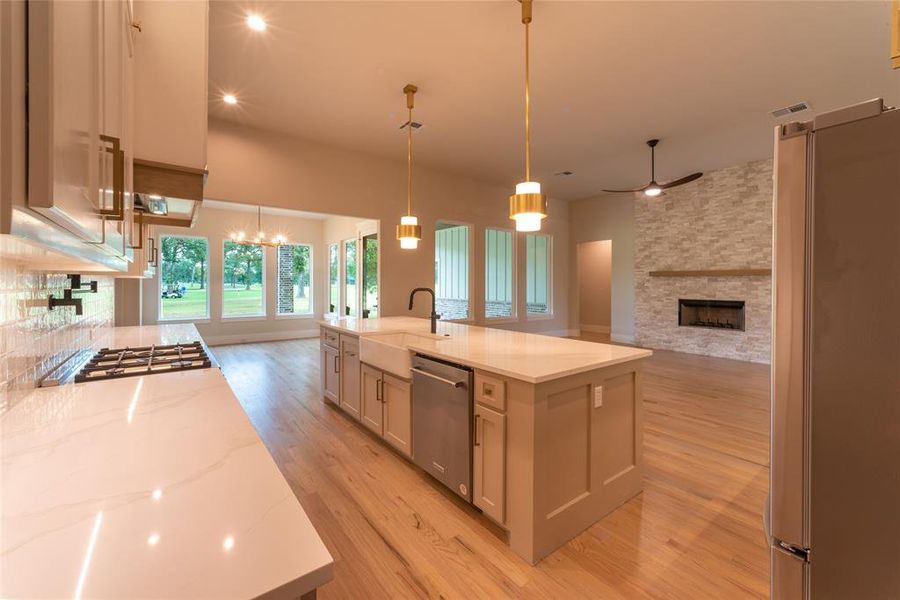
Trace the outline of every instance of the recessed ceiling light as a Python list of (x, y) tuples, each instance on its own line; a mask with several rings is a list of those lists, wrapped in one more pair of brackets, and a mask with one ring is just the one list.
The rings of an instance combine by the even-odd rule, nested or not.
[(266, 23), (260, 15), (251, 14), (247, 16), (246, 20), (247, 26), (256, 31), (265, 31), (267, 27)]
[(230, 94), (227, 94), (223, 96), (223, 101), (227, 104), (233, 105), (237, 104), (237, 99), (234, 95)]

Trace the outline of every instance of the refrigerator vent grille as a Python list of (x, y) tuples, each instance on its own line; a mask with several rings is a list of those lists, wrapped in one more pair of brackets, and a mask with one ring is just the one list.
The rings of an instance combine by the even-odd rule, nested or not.
[(771, 115), (776, 118), (808, 110), (810, 107), (807, 102), (801, 102), (796, 104), (786, 107), (775, 110), (771, 112)]

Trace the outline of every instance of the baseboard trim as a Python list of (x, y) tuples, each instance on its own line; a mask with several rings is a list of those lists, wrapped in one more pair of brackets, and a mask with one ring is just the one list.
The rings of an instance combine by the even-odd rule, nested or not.
[(610, 326), (602, 325), (593, 325), (581, 324), (580, 327), (581, 331), (592, 333), (610, 333)]
[(319, 329), (315, 329), (287, 331), (221, 335), (204, 335), (203, 338), (208, 346), (215, 346), (248, 343), (257, 343), (275, 341), (281, 341), (295, 339), (302, 339), (315, 338), (319, 336)]
[(633, 335), (612, 333), (610, 338), (612, 342), (616, 342), (628, 344), (635, 344), (635, 336)]

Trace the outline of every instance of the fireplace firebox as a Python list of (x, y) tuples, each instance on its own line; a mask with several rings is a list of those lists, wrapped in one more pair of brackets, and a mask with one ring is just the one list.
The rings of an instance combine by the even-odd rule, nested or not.
[(745, 312), (745, 302), (734, 300), (690, 299), (678, 299), (678, 325), (682, 326), (708, 328), (723, 329), (741, 331), (745, 330), (744, 316)]

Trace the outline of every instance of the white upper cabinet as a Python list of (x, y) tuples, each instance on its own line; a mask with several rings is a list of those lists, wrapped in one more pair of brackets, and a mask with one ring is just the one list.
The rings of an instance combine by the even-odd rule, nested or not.
[(134, 3), (134, 18), (143, 31), (136, 36), (135, 101), (135, 139), (134, 156), (141, 160), (203, 170), (207, 165), (207, 109), (208, 41), (208, 4), (200, 1), (164, 2), (152, 0), (139, 0)]
[[(27, 209), (40, 215), (43, 220), (30, 220), (23, 215), (12, 232), (118, 271), (126, 270), (133, 258), (131, 227), (131, 174), (133, 106), (131, 86), (134, 59), (127, 40), (131, 29), (130, 4), (125, 0), (72, 0), (64, 2), (29, 2), (27, 19), (28, 37), (28, 179)], [(63, 238), (59, 229), (74, 237), (78, 243)]]

